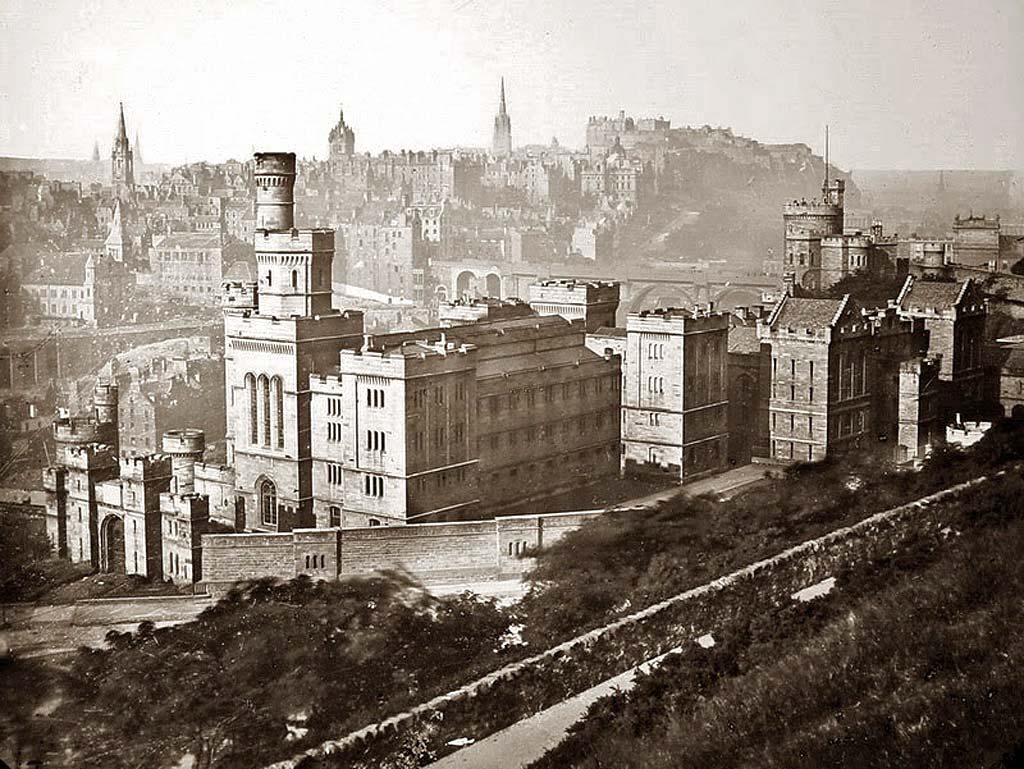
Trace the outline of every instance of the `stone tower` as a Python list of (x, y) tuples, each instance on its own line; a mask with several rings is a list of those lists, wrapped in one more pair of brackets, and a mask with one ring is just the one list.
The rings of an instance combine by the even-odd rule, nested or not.
[(355, 154), (355, 137), (354, 130), (345, 123), (343, 108), (339, 112), (339, 120), (329, 133), (329, 160), (335, 161)]
[(312, 524), (312, 462), (310, 448), (310, 373), (336, 366), (341, 348), (356, 348), (362, 343), (363, 317), (359, 311), (338, 312), (331, 304), (331, 275), (334, 252), (334, 231), (330, 229), (299, 230), (294, 228), (293, 203), (296, 162), (294, 153), (259, 153), (255, 155), (256, 210), (255, 246), (258, 284), (225, 286), (225, 363), (228, 463), (236, 468), (235, 495), (247, 530), (282, 531)]
[(114, 197), (129, 203), (134, 192), (134, 172), (133, 153), (127, 135), (123, 107), (122, 103), (119, 108), (119, 114), (118, 125), (113, 144), (111, 156), (111, 174)]
[(816, 290), (822, 288), (822, 238), (843, 233), (845, 183), (843, 179), (830, 179), (828, 136), (826, 131), (825, 166), (821, 200), (807, 200), (794, 201), (784, 206), (785, 245), (782, 269), (783, 275), (792, 275), (795, 283), (809, 289)]
[(512, 153), (511, 121), (507, 112), (504, 82), (501, 78), (499, 109), (494, 119), (494, 126), (492, 152), (495, 157), (510, 157)]

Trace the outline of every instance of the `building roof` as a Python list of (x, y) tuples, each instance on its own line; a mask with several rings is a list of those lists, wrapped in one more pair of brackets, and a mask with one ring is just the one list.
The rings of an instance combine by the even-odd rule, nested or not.
[(67, 285), (80, 286), (85, 284), (86, 268), (92, 258), (91, 254), (75, 252), (73, 253), (51, 254), (44, 257), (41, 264), (37, 267), (22, 281), (23, 285)]
[(761, 344), (756, 325), (738, 325), (730, 328), (728, 334), (728, 352), (742, 354), (755, 354), (761, 352)]
[(1018, 375), (1024, 375), (1024, 349), (1014, 347), (1010, 350), (1008, 355), (1001, 367), (1003, 372)]
[(173, 233), (153, 238), (153, 248), (194, 249), (210, 249), (222, 247), (220, 233), (190, 233)]
[(908, 276), (907, 280), (902, 287), (897, 300), (900, 309), (924, 309), (938, 311), (949, 311), (958, 305), (967, 291), (971, 283), (970, 279), (956, 282), (915, 280), (912, 276)]
[(627, 329), (618, 327), (613, 327), (601, 326), (595, 331), (588, 334), (591, 337), (626, 338), (628, 334)]
[(794, 297), (787, 295), (782, 298), (768, 319), (770, 327), (799, 328), (803, 329), (810, 328), (818, 329), (832, 326), (842, 311), (850, 302), (849, 296), (839, 299), (823, 299)]

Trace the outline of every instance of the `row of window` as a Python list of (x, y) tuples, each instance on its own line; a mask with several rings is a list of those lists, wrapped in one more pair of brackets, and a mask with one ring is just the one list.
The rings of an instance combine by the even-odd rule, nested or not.
[(509, 410), (519, 409), (524, 403), (527, 408), (535, 407), (539, 399), (544, 403), (553, 403), (560, 392), (562, 401), (570, 400), (574, 395), (582, 399), (592, 394), (601, 394), (609, 387), (611, 392), (619, 391), (620, 379), (616, 376), (603, 376), (590, 379), (582, 379), (575, 382), (566, 382), (559, 385), (550, 385), (510, 392), (506, 395), (495, 395), (482, 397), (478, 403), (478, 412), (482, 414), (485, 409), (492, 415), (499, 413), (504, 405)]
[(269, 378), (263, 373), (257, 378), (254, 374), (250, 373), (245, 376), (245, 388), (248, 394), (249, 412), (249, 434), (250, 444), (269, 448), (272, 443), (278, 448), (284, 448), (283, 382), (279, 376)]
[(375, 430), (366, 430), (366, 450), (381, 453), (386, 453), (386, 435), (383, 431)]
[(366, 388), (366, 404), (368, 407), (379, 408), (384, 408), (385, 404), (385, 390), (378, 388)]

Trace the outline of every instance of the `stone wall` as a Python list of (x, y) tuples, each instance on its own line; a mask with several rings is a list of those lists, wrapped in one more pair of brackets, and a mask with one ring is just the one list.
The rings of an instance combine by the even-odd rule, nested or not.
[(500, 669), (426, 703), (272, 765), (269, 769), (313, 769), (329, 767), (376, 766), (380, 756), (390, 753), (411, 737), (423, 738), (427, 748), (444, 754), (448, 740), (464, 735), (467, 723), (494, 725), (495, 730), (541, 710), (695, 638), (734, 618), (767, 610), (785, 600), (798, 590), (816, 583), (857, 562), (878, 559), (922, 538), (940, 539), (946, 526), (957, 520), (957, 506), (945, 504), (992, 480), (983, 476), (867, 518), (855, 524), (805, 542), (572, 639), (546, 651)]
[(286, 580), (305, 573), (315, 578), (334, 579), (382, 570), (402, 570), (427, 583), (449, 580), (485, 579), (520, 576), (533, 562), (522, 556), (553, 543), (601, 511), (501, 517), (489, 520), (344, 529), (298, 529), (291, 532), (259, 534), (208, 534), (203, 536), (202, 566), (205, 586), (211, 594), (221, 594), (237, 581), (268, 577)]

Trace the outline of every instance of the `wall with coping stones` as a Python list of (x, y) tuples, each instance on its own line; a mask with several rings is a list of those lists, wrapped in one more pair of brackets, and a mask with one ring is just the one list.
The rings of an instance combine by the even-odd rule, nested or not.
[(208, 592), (217, 596), (238, 581), (267, 577), (285, 580), (305, 573), (315, 579), (334, 579), (384, 570), (405, 570), (421, 581), (436, 583), (440, 580), (479, 579), (521, 576), (533, 563), (520, 555), (548, 546), (602, 511), (577, 512), (503, 517), (488, 520), (344, 529), (299, 529), (283, 533), (249, 534), (210, 534), (203, 537), (203, 582)]
[(923, 537), (940, 537), (942, 528), (959, 517), (954, 506), (942, 505), (993, 479), (984, 476), (872, 516), (749, 565), (703, 585), (684, 592), (521, 661), (509, 664), (483, 677), (411, 709), (274, 764), (266, 769), (312, 769), (322, 767), (377, 766), (379, 759), (412, 737), (422, 737), (437, 754), (446, 753), (445, 742), (462, 735), (468, 718), (478, 725), (491, 714), (500, 714), (494, 729), (528, 716), (712, 630), (716, 625), (778, 605), (798, 590), (821, 581), (838, 570), (859, 561), (881, 558)]

